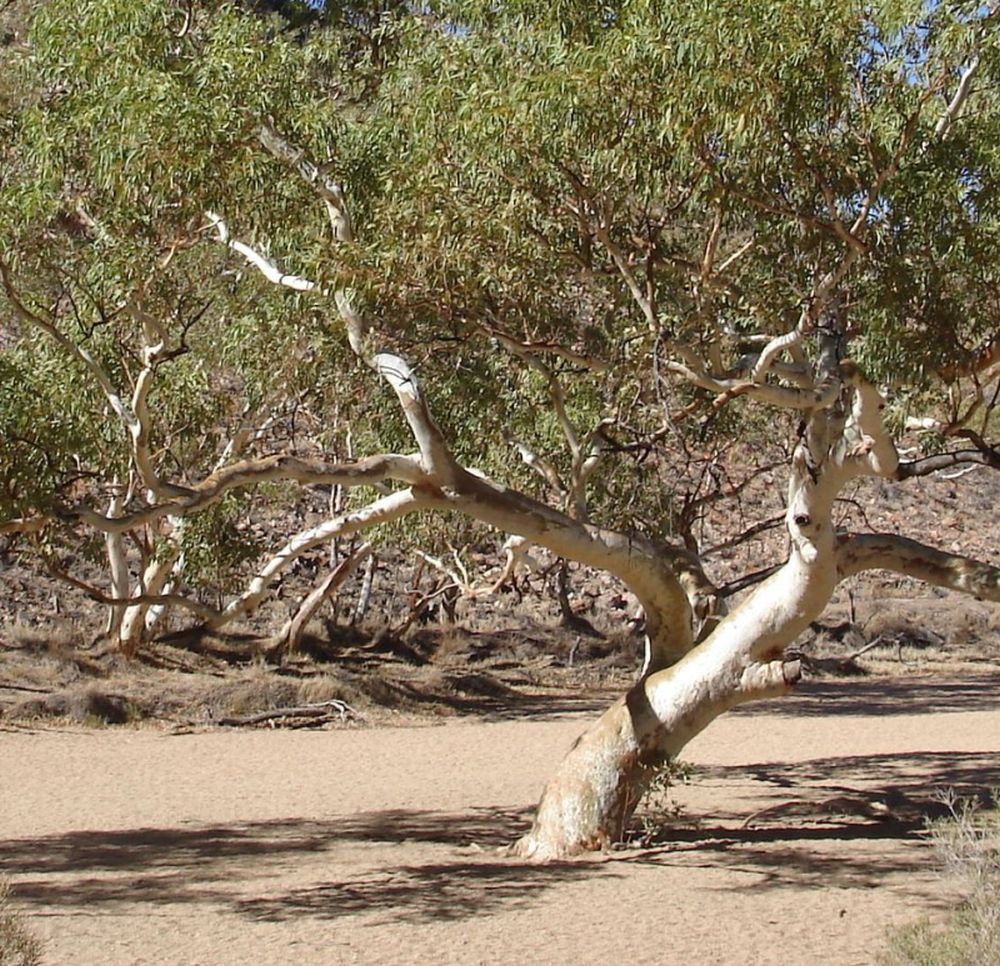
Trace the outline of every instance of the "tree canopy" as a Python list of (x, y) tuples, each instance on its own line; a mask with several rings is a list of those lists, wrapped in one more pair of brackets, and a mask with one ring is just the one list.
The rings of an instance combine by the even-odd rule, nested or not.
[[(282, 378), (314, 394), (350, 365), (324, 300), (275, 289), (203, 244), (205, 211), (218, 211), (239, 238), (261, 240), (285, 270), (328, 288), (346, 281), (434, 376), (436, 391), (449, 394), (438, 415), (487, 420), (475, 443), (494, 437), (503, 418), (471, 415), (496, 387), (531, 407), (546, 377), (495, 357), (491, 337), (564, 346), (611, 367), (596, 374), (566, 360), (568, 404), (581, 422), (597, 423), (642, 390), (654, 348), (720, 346), (725, 369), (737, 366), (750, 340), (790, 329), (805, 304), (824, 302), (826, 277), (834, 277), (851, 318), (854, 354), (872, 378), (906, 390), (935, 372), (961, 370), (997, 330), (997, 35), (992, 11), (978, 4), (891, 3), (870, 11), (853, 3), (503, 4), (382, 5), (377, 14), (329, 4), (305, 26), (254, 5), (97, 2), (69, 7), (55, 0), (39, 5), (28, 41), (9, 48), (1, 222), (11, 280), (25, 304), (55, 304), (59, 326), (98, 356), (121, 392), (136, 345), (136, 320), (120, 310), (141, 289), (145, 309), (167, 326), (174, 358), (157, 369), (155, 433), (184, 473), (199, 473), (238, 397), (254, 410), (275, 389), (274, 359), (289, 360)], [(32, 405), (59, 414), (60, 427), (5, 405), (8, 441), (24, 437), (13, 462), (32, 471), (6, 498), (21, 513), (67, 475), (66, 458), (90, 465), (116, 451), (99, 386), (42, 335), (3, 360), (33, 386)], [(348, 188), (356, 242), (334, 254), (308, 184), (288, 175), (261, 147), (257, 131), (266, 120)], [(969, 105), (939, 138), (943, 111), (974, 63)], [(522, 407), (517, 429), (535, 437), (539, 427)]]

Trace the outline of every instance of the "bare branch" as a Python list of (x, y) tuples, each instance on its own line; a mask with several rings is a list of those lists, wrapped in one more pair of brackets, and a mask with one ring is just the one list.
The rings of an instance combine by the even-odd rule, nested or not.
[(931, 584), (963, 592), (985, 600), (1000, 602), (1000, 568), (964, 556), (947, 553), (903, 537), (889, 534), (863, 534), (841, 539), (837, 549), (837, 563), (840, 579), (868, 570), (888, 570), (916, 578)]
[(127, 307), (131, 315), (141, 324), (143, 329), (142, 368), (134, 386), (131, 406), (134, 419), (126, 425), (131, 439), (133, 457), (139, 477), (145, 487), (156, 497), (162, 497), (185, 494), (187, 490), (161, 479), (155, 468), (149, 445), (151, 429), (151, 418), (148, 406), (148, 398), (153, 384), (156, 368), (166, 356), (166, 338), (162, 327), (157, 319), (144, 310), (137, 299), (133, 299)]
[(333, 537), (345, 537), (400, 518), (413, 512), (433, 505), (433, 500), (415, 487), (393, 493), (365, 506), (301, 532), (290, 540), (260, 568), (244, 593), (228, 603), (223, 610), (208, 621), (210, 628), (215, 629), (253, 611), (267, 595), (269, 587), (282, 572), (305, 552), (328, 541)]
[(872, 475), (892, 479), (898, 467), (898, 455), (894, 444), (883, 423), (882, 416), (884, 401), (881, 395), (853, 363), (846, 360), (839, 364), (840, 374), (845, 384), (853, 388), (852, 409), (844, 429), (843, 445), (851, 444), (849, 448), (838, 454), (842, 466), (854, 475)]
[(439, 485), (448, 485), (456, 470), (457, 466), (443, 435), (432, 416), (414, 375), (408, 364), (402, 357), (392, 353), (379, 353), (372, 358), (372, 366), (389, 384), (395, 392), (411, 431), (420, 449), (422, 465), (427, 474)]
[(811, 410), (829, 408), (839, 397), (839, 384), (829, 382), (814, 389), (796, 389), (748, 380), (712, 377), (703, 370), (699, 371), (674, 360), (667, 360), (662, 365), (697, 386), (717, 394), (717, 398), (713, 405), (719, 408), (738, 396), (747, 395), (754, 400), (782, 408), (797, 410)]
[(775, 573), (781, 568), (782, 564), (775, 564), (757, 571), (747, 574), (719, 588), (717, 592), (720, 597), (725, 598), (732, 596), (752, 586), (759, 584)]
[(600, 224), (595, 227), (595, 235), (611, 256), (634, 300), (644, 315), (651, 332), (656, 333), (659, 327), (653, 305), (640, 284), (627, 258), (618, 245), (613, 241), (606, 226)]
[(517, 449), (523, 462), (539, 474), (555, 489), (557, 493), (563, 494), (568, 490), (554, 466), (547, 460), (539, 456), (527, 447), (524, 443), (505, 434), (505, 438)]
[(711, 586), (696, 560), (684, 551), (653, 542), (641, 536), (605, 529), (579, 521), (531, 498), (465, 470), (458, 470), (453, 487), (429, 498), (435, 508), (456, 510), (501, 530), (518, 535), (547, 548), (557, 555), (605, 570), (621, 579), (636, 595), (646, 614), (647, 636), (659, 650), (653, 657), (654, 666), (664, 666), (688, 651), (694, 640), (694, 624), (690, 599)]
[(338, 563), (301, 602), (294, 615), (284, 626), (277, 636), (277, 640), (283, 644), (290, 652), (296, 652), (302, 634), (309, 621), (326, 599), (336, 592), (356, 569), (372, 552), (372, 544), (366, 542)]
[[(420, 450), (425, 469), (442, 484), (447, 484), (455, 464), (446, 443), (427, 406), (410, 366), (402, 357), (379, 346), (368, 344), (369, 324), (356, 306), (350, 290), (338, 289), (333, 294), (351, 346), (356, 355), (385, 379), (396, 393)], [(335, 240), (342, 244), (353, 241), (353, 230), (343, 190), (339, 185), (325, 177), (317, 166), (307, 159), (305, 151), (296, 149), (281, 137), (271, 125), (264, 125), (260, 132), (261, 142), (276, 157), (293, 168), (317, 193), (327, 207)], [(209, 218), (218, 230), (220, 239), (249, 259), (274, 283), (288, 285), (289, 276), (284, 276), (269, 262), (241, 243), (229, 241), (225, 224), (219, 216), (208, 213)], [(316, 286), (306, 280), (296, 278), (293, 287), (302, 284), (302, 290), (312, 290)]]
[(260, 128), (259, 137), (264, 147), (276, 158), (291, 167), (317, 194), (324, 202), (327, 208), (334, 237), (337, 241), (348, 242), (353, 240), (353, 228), (342, 188), (339, 184), (327, 178), (321, 169), (309, 160), (304, 150), (293, 147), (290, 143), (280, 136), (272, 125), (266, 123)]
[(598, 373), (606, 372), (610, 367), (609, 362), (571, 349), (558, 343), (526, 341), (517, 339), (491, 325), (479, 323), (478, 328), (486, 335), (495, 340), (519, 357), (549, 354), (553, 355), (579, 367)]
[(231, 727), (238, 727), (263, 723), (286, 722), (286, 720), (293, 722), (299, 720), (298, 724), (291, 724), (296, 727), (302, 727), (300, 719), (308, 719), (310, 726), (321, 725), (333, 719), (343, 722), (347, 720), (364, 720), (364, 716), (346, 703), (338, 699), (331, 699), (326, 701), (298, 706), (281, 707), (242, 716), (228, 716), (219, 718), (217, 723), (222, 726)]
[(1000, 470), (1000, 456), (993, 450), (985, 451), (974, 449), (942, 453), (912, 461), (902, 462), (897, 468), (894, 478), (900, 481), (916, 477), (926, 476), (943, 469), (966, 465), (983, 465)]
[(971, 89), (972, 82), (979, 65), (979, 57), (978, 54), (962, 72), (958, 86), (955, 93), (935, 128), (935, 135), (940, 138), (946, 137), (950, 132), (952, 126), (969, 96)]
[(225, 222), (220, 216), (208, 210), (205, 216), (217, 231), (219, 241), (242, 256), (262, 273), (269, 282), (298, 291), (306, 292), (316, 290), (316, 283), (302, 277), (284, 273), (278, 267), (275, 262), (267, 258), (243, 242), (231, 238)]
[(81, 504), (67, 509), (66, 514), (104, 533), (128, 531), (168, 516), (184, 516), (211, 506), (232, 490), (271, 481), (293, 481), (308, 485), (325, 484), (351, 487), (390, 480), (408, 483), (426, 482), (427, 476), (416, 457), (393, 454), (382, 454), (357, 461), (340, 464), (309, 463), (295, 457), (281, 455), (245, 461), (222, 468), (185, 492), (185, 496), (173, 498), (117, 517), (107, 516)]
[(176, 607), (190, 611), (206, 621), (210, 621), (219, 615), (219, 611), (198, 601), (179, 594), (139, 594), (132, 596), (117, 597), (106, 594), (91, 584), (71, 574), (49, 556), (44, 556), (44, 563), (52, 576), (69, 584), (82, 592), (90, 599), (113, 608), (142, 604), (161, 605)]
[(732, 265), (753, 248), (756, 243), (756, 239), (752, 237), (724, 259), (722, 263), (716, 268), (714, 273), (716, 276), (724, 274)]
[(738, 546), (753, 537), (782, 525), (786, 514), (782, 513), (757, 522), (732, 538), (699, 551), (703, 558), (723, 550)]

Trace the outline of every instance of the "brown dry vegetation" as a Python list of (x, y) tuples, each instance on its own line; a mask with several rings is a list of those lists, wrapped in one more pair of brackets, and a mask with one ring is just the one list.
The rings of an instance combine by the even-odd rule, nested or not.
[[(149, 720), (184, 726), (209, 725), (221, 718), (334, 699), (345, 702), (374, 722), (385, 716), (495, 712), (502, 707), (511, 715), (575, 696), (591, 708), (631, 682), (641, 654), (641, 636), (633, 624), (634, 600), (607, 575), (571, 568), (571, 604), (579, 626), (565, 627), (553, 594), (553, 576), (533, 575), (518, 590), (457, 601), (455, 623), (447, 622), (442, 607), (404, 630), (416, 588), (428, 593), (442, 575), (417, 567), (416, 557), (384, 550), (378, 564), (372, 608), (361, 627), (350, 622), (359, 577), (310, 626), (299, 653), (279, 661), (265, 659), (273, 633), (308, 588), (316, 561), (305, 560), (253, 619), (223, 636), (178, 627), (142, 649), (138, 662), (125, 661), (102, 642), (102, 608), (45, 574), (0, 553), (0, 575), (7, 593), (0, 600), (0, 714), (12, 719), (56, 718), (112, 724)], [(869, 576), (844, 583), (825, 614), (796, 645), (811, 675), (980, 674), (1000, 665), (1000, 612), (991, 605), (923, 585), (909, 578)], [(1000, 504), (1000, 482), (981, 468), (960, 487), (945, 477), (899, 483), (865, 482), (842, 507), (843, 524), (856, 528), (919, 534), (929, 543), (995, 563), (998, 559), (994, 507)], [(769, 518), (780, 504), (780, 480), (762, 480), (741, 497), (737, 516), (707, 514), (698, 535), (704, 546), (723, 543), (758, 520)], [(784, 536), (777, 527), (710, 558), (719, 584), (781, 558)], [(500, 561), (493, 543), (463, 553), (479, 585), (487, 586)]]

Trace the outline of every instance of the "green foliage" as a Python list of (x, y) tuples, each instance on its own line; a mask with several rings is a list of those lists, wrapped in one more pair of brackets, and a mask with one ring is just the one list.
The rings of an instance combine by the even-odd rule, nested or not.
[(51, 500), (98, 474), (98, 465), (110, 480), (116, 474), (127, 475), (127, 451), (122, 438), (109, 424), (105, 414), (106, 402), (82, 372), (67, 365), (65, 357), (41, 338), (33, 337), (0, 354), (0, 466), (5, 467), (0, 483), (0, 513), (5, 517), (26, 514), (35, 506), (48, 506)]
[[(181, 548), (185, 561), (184, 574), (187, 581), (194, 587), (212, 590), (218, 595), (235, 589), (238, 577), (246, 575), (242, 573), (244, 565), (257, 559), (266, 545), (263, 532), (252, 532), (249, 523), (249, 509), (256, 494), (252, 493), (239, 496), (229, 495), (206, 511), (191, 518), (182, 533)], [(254, 510), (259, 513), (262, 509), (260, 500)]]
[[(866, 251), (844, 283), (857, 357), (870, 374), (889, 384), (922, 387), (933, 372), (961, 361), (999, 327), (1000, 42), (977, 4), (898, 0), (868, 8), (846, 1), (553, 3), (444, 0), (426, 5), (329, 3), (319, 12), (300, 4), (194, 2), (187, 7), (163, 0), (47, 0), (34, 11), (29, 41), (0, 47), (0, 238), (20, 299), (101, 362), (122, 399), (131, 398), (144, 347), (133, 299), (163, 327), (165, 350), (151, 394), (154, 458), (163, 476), (189, 482), (207, 476), (237, 431), (268, 424), (255, 449), (347, 454), (414, 448), (391, 394), (374, 384), (346, 346), (331, 297), (270, 286), (238, 256), (214, 243), (204, 213), (217, 211), (235, 236), (325, 288), (347, 285), (416, 367), (459, 458), (517, 486), (562, 499), (511, 454), (513, 437), (569, 477), (571, 458), (546, 377), (490, 337), (497, 331), (525, 344), (553, 343), (610, 364), (605, 373), (541, 352), (564, 392), (567, 417), (581, 436), (608, 419), (614, 428), (587, 496), (601, 521), (669, 533), (686, 493), (637, 466), (640, 451), (656, 469), (684, 459), (690, 447), (761, 436), (761, 411), (740, 401), (708, 419), (698, 391), (666, 387), (652, 372), (653, 349), (663, 334), (701, 350), (714, 339), (732, 367), (760, 338), (788, 330), (816, 282), (844, 256), (842, 228), (860, 218)], [(109, 480), (128, 476), (127, 439), (87, 368), (27, 324), (9, 325), (5, 309), (0, 378), (0, 514), (21, 515), (68, 497), (94, 499)], [(325, 213), (309, 188), (262, 149), (257, 132), (267, 120), (346, 188), (358, 242), (332, 248)], [(218, 506), (185, 533), (192, 580), (224, 585), (257, 548), (234, 529), (247, 511)], [(974, 48), (981, 60), (973, 101), (943, 139), (934, 130)], [(720, 259), (746, 248), (717, 284), (701, 284), (697, 271), (716, 223)], [(620, 265), (630, 266), (655, 316), (646, 319), (622, 282)], [(665, 410), (695, 413), (670, 436), (661, 434)]]
[(643, 796), (635, 813), (638, 837), (641, 844), (646, 845), (653, 844), (668, 826), (680, 816), (682, 808), (673, 798), (672, 789), (679, 785), (688, 784), (691, 780), (693, 769), (689, 763), (677, 760), (671, 760), (663, 764), (650, 768)]

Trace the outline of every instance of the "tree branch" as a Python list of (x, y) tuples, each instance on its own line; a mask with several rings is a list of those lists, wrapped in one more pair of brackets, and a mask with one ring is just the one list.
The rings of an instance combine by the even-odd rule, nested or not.
[(692, 600), (700, 601), (709, 597), (714, 589), (705, 576), (697, 560), (685, 551), (651, 541), (641, 536), (606, 529), (579, 521), (531, 498), (464, 469), (459, 469), (452, 487), (428, 498), (434, 508), (456, 510), (503, 531), (516, 534), (547, 548), (557, 555), (599, 568), (619, 578), (636, 596), (644, 609), (653, 668), (665, 666), (687, 652), (694, 642), (694, 624)]
[(983, 465), (1000, 470), (1000, 457), (994, 449), (990, 448), (985, 451), (977, 449), (942, 453), (912, 461), (899, 463), (893, 478), (900, 481), (912, 478), (926, 476), (939, 470), (961, 465)]
[(269, 282), (297, 291), (306, 292), (316, 290), (317, 284), (303, 277), (287, 274), (281, 271), (277, 264), (246, 244), (230, 237), (227, 225), (221, 217), (213, 212), (207, 210), (206, 217), (217, 232), (219, 242), (225, 245), (242, 256), (262, 273)]
[(886, 534), (862, 534), (841, 539), (837, 547), (837, 564), (840, 580), (866, 570), (888, 570), (916, 578), (934, 585), (960, 591), (985, 600), (1000, 602), (1000, 568), (964, 556), (947, 553), (901, 536)]
[(133, 301), (129, 307), (131, 312), (143, 325), (145, 341), (142, 352), (143, 366), (134, 388), (132, 406), (127, 405), (114, 386), (108, 373), (86, 349), (67, 336), (51, 321), (28, 309), (18, 296), (6, 262), (0, 257), (0, 278), (7, 296), (18, 317), (28, 325), (38, 328), (54, 341), (68, 354), (79, 361), (93, 376), (128, 435), (133, 461), (144, 486), (157, 496), (183, 494), (185, 490), (161, 479), (155, 469), (148, 446), (149, 432), (149, 412), (146, 404), (156, 366), (163, 356), (164, 346), (162, 330), (158, 323)]
[(305, 627), (322, 604), (337, 591), (354, 571), (372, 552), (372, 544), (366, 542), (338, 563), (300, 603), (293, 617), (289, 619), (275, 638), (288, 652), (296, 652)]
[(167, 516), (184, 516), (213, 505), (231, 490), (271, 481), (292, 481), (307, 485), (327, 484), (350, 487), (392, 480), (411, 484), (426, 481), (427, 475), (416, 457), (393, 454), (382, 454), (350, 463), (336, 464), (312, 464), (295, 457), (280, 455), (244, 461), (222, 468), (186, 491), (186, 495), (151, 505), (117, 517), (104, 515), (85, 505), (77, 505), (67, 508), (62, 515), (74, 519), (105, 533), (131, 530)]
[(213, 630), (253, 611), (265, 597), (271, 584), (293, 561), (309, 550), (328, 541), (334, 537), (345, 537), (400, 518), (420, 509), (432, 506), (433, 501), (415, 487), (393, 493), (358, 509), (303, 531), (293, 537), (260, 568), (244, 593), (229, 602), (221, 612), (217, 612), (207, 623)]
[(952, 126), (968, 97), (971, 91), (971, 84), (979, 65), (979, 57), (978, 54), (962, 72), (958, 86), (954, 95), (935, 128), (935, 135), (940, 138), (946, 137), (950, 132)]
[(90, 599), (113, 608), (124, 607), (139, 604), (163, 605), (177, 607), (190, 611), (208, 622), (217, 617), (220, 612), (214, 608), (180, 594), (138, 594), (134, 596), (124, 596), (118, 597), (106, 594), (91, 584), (72, 575), (50, 557), (46, 555), (43, 559), (46, 567), (52, 576), (69, 584), (82, 592)]

